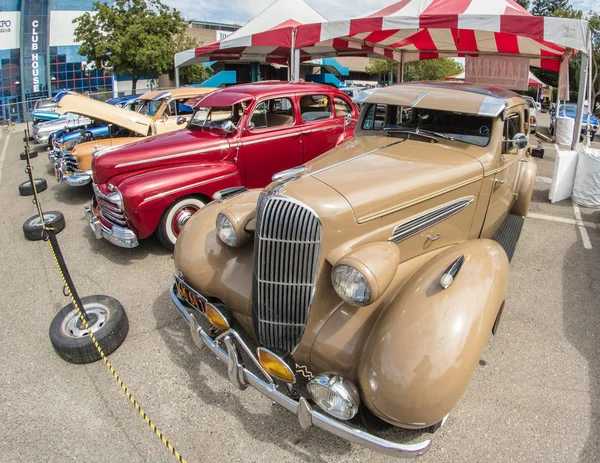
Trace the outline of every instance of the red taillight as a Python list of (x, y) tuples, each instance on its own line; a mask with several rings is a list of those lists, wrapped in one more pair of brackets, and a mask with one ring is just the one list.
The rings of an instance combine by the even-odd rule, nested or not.
[(536, 122), (536, 117), (532, 115), (530, 118), (530, 122), (531, 124), (535, 124)]

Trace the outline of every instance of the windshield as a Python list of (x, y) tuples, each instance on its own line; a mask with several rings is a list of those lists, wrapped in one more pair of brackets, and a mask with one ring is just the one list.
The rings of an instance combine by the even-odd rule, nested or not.
[(493, 118), (475, 115), (430, 109), (415, 108), (408, 106), (402, 106), (379, 104), (369, 104), (362, 125), (362, 130), (387, 131), (390, 135), (407, 132), (454, 140), (483, 147), (489, 143), (493, 124)]
[(232, 106), (216, 107), (218, 106), (201, 107), (197, 107), (189, 123), (191, 129), (212, 128), (220, 128), (225, 121), (231, 121), (237, 126), (243, 114), (244, 109), (241, 103), (239, 103)]
[(137, 111), (139, 113), (143, 115), (150, 116), (155, 116), (163, 103), (163, 100), (142, 100), (138, 102), (141, 103)]

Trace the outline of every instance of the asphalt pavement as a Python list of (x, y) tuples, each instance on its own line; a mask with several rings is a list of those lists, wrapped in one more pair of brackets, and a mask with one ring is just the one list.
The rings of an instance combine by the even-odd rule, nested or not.
[[(510, 289), (498, 335), (491, 338), (468, 389), (442, 429), (437, 432), (431, 449), (420, 462), (600, 462), (600, 270), (600, 211), (580, 208), (584, 222), (576, 222), (575, 210), (570, 200), (551, 205), (547, 199), (555, 156), (554, 144), (545, 144), (546, 156), (539, 161), (538, 178), (531, 209), (536, 218), (527, 218), (511, 266)], [(84, 209), (93, 192), (89, 187), (74, 188), (56, 183), (43, 147), (33, 162), (35, 177), (47, 178), (49, 189), (40, 195), (45, 211), (62, 210), (68, 225), (57, 237), (80, 295), (107, 294), (120, 300), (129, 315), (130, 331), (126, 341), (109, 359), (149, 416), (188, 461), (380, 462), (393, 460), (314, 428), (302, 431), (295, 417), (251, 389), (241, 392), (230, 386), (225, 366), (193, 344), (187, 326), (171, 303), (167, 292), (172, 280), (173, 258), (154, 238), (143, 241), (138, 249), (124, 250), (92, 236)], [(53, 350), (47, 333), (51, 320), (68, 301), (46, 242), (25, 241), (21, 224), (36, 212), (30, 197), (19, 197), (17, 185), (26, 180), (25, 162), (18, 159), (23, 146), (21, 129), (0, 138), (0, 289), (0, 351), (3, 357), (0, 372), (0, 462), (126, 461), (131, 462), (170, 462), (175, 460), (139, 416), (102, 362), (76, 366), (62, 361)], [(592, 249), (585, 248), (584, 231)]]

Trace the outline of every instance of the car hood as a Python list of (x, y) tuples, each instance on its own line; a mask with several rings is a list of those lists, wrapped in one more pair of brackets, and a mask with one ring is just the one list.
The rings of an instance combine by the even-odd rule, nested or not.
[(137, 141), (141, 138), (138, 137), (122, 137), (118, 138), (112, 138), (97, 140), (81, 143), (73, 148), (72, 155), (77, 159), (79, 167), (83, 171), (91, 169), (92, 161), (92, 156), (94, 152), (121, 146), (125, 144)]
[(135, 112), (89, 98), (84, 96), (72, 94), (69, 94), (60, 99), (57, 109), (58, 113), (63, 114), (68, 112), (83, 115), (95, 120), (120, 126), (141, 135), (147, 135), (153, 120), (149, 117)]
[(357, 222), (361, 223), (390, 214), (421, 200), (429, 198), (453, 188), (483, 178), (483, 165), (472, 156), (445, 144), (385, 137), (357, 137), (326, 155), (307, 165), (309, 174), (339, 192), (351, 204)]
[(228, 140), (214, 133), (197, 130), (182, 129), (172, 132), (144, 138), (121, 147), (109, 148), (97, 153), (93, 161), (94, 181), (98, 184), (104, 184), (111, 177), (145, 169), (188, 162), (191, 156), (200, 156), (204, 159), (210, 161), (223, 159), (228, 154), (230, 146)]

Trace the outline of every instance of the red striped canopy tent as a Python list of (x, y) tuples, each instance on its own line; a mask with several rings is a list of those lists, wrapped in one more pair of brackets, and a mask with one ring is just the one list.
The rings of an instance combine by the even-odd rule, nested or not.
[(317, 57), (377, 54), (403, 63), (422, 59), (471, 56), (489, 54), (530, 57), (530, 65), (558, 71), (562, 57), (573, 50), (588, 51), (588, 26), (586, 21), (570, 19), (533, 16), (512, 0), (402, 0), (367, 16), (353, 19), (302, 25), (297, 29), (296, 47), (301, 49), (301, 57)]
[(328, 20), (302, 0), (276, 0), (268, 7), (244, 26), (220, 41), (175, 54), (175, 66), (180, 67), (205, 62), (234, 60), (288, 64), (293, 46), (293, 38), (297, 27), (303, 24), (324, 22)]

